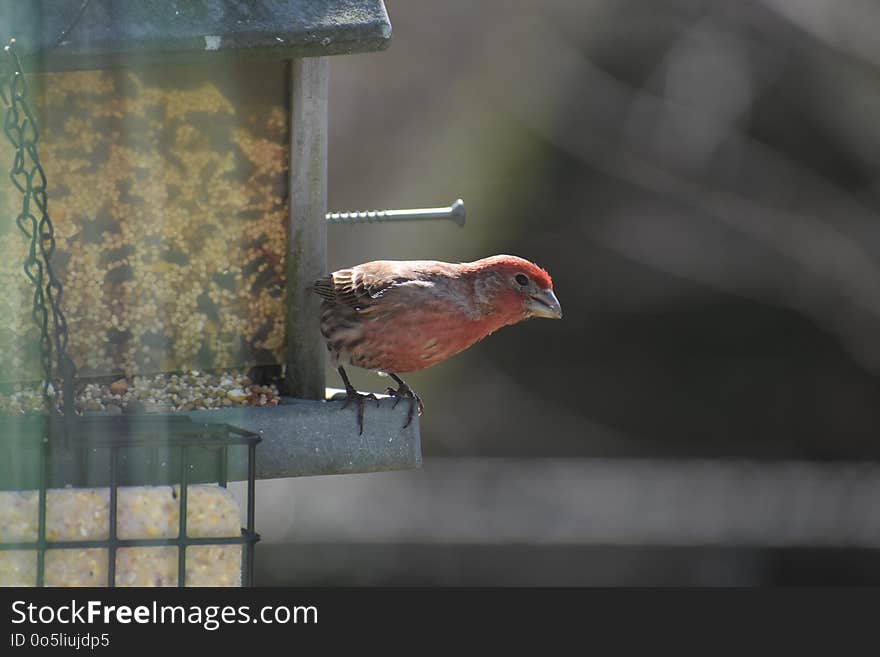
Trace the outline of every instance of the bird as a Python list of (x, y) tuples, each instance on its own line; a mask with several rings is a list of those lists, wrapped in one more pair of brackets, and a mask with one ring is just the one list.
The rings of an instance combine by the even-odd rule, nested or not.
[(424, 407), (420, 397), (398, 376), (432, 367), (463, 351), (501, 328), (532, 318), (562, 319), (562, 308), (554, 292), (551, 276), (544, 269), (521, 257), (501, 254), (470, 262), (454, 263), (426, 260), (399, 261), (379, 259), (336, 271), (315, 281), (311, 290), (321, 297), (320, 330), (346, 391), (345, 409), (353, 401), (357, 406), (359, 435), (363, 432), (364, 400), (377, 400), (376, 395), (359, 393), (351, 384), (344, 367), (348, 365), (387, 374), (399, 386), (385, 391), (396, 400), (409, 399), (409, 409), (404, 429), (411, 423), (417, 406), (420, 416)]

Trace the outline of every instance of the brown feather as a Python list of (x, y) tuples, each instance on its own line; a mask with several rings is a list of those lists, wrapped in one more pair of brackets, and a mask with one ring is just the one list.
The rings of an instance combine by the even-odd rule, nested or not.
[(368, 268), (362, 265), (354, 268), (339, 270), (315, 282), (312, 289), (323, 298), (331, 302), (343, 304), (356, 309), (361, 309), (369, 306), (389, 288), (402, 281), (407, 277), (399, 275), (395, 276), (385, 267), (378, 267)]

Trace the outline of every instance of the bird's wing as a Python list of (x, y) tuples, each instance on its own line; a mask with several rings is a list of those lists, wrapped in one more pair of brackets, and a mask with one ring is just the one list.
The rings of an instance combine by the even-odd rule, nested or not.
[(389, 268), (381, 267), (368, 267), (361, 266), (348, 269), (340, 270), (316, 281), (311, 289), (325, 300), (342, 304), (358, 310), (363, 310), (369, 307), (387, 290), (400, 282), (402, 277)]

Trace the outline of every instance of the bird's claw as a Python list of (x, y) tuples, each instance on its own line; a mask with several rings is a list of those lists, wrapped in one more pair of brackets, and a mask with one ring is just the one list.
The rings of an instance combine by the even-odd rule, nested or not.
[(358, 392), (353, 388), (346, 388), (346, 398), (341, 410), (346, 409), (353, 401), (357, 407), (357, 419), (359, 430), (359, 435), (363, 434), (364, 400), (375, 400), (378, 408), (379, 401), (375, 394), (371, 393), (363, 394)]
[(401, 383), (397, 389), (388, 387), (386, 391), (388, 395), (394, 397), (394, 403), (392, 408), (395, 408), (401, 399), (409, 399), (410, 401), (407, 419), (403, 427), (404, 429), (410, 425), (415, 414), (415, 409), (418, 408), (418, 415), (421, 416), (424, 410), (424, 406), (420, 397), (405, 383)]

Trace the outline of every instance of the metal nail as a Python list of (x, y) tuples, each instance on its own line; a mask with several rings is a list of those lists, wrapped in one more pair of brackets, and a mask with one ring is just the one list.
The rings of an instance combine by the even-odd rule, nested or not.
[(338, 224), (381, 223), (396, 221), (444, 220), (449, 220), (455, 223), (460, 227), (465, 225), (465, 209), (463, 199), (458, 199), (449, 207), (395, 210), (335, 212), (327, 213), (326, 217), (327, 223)]

